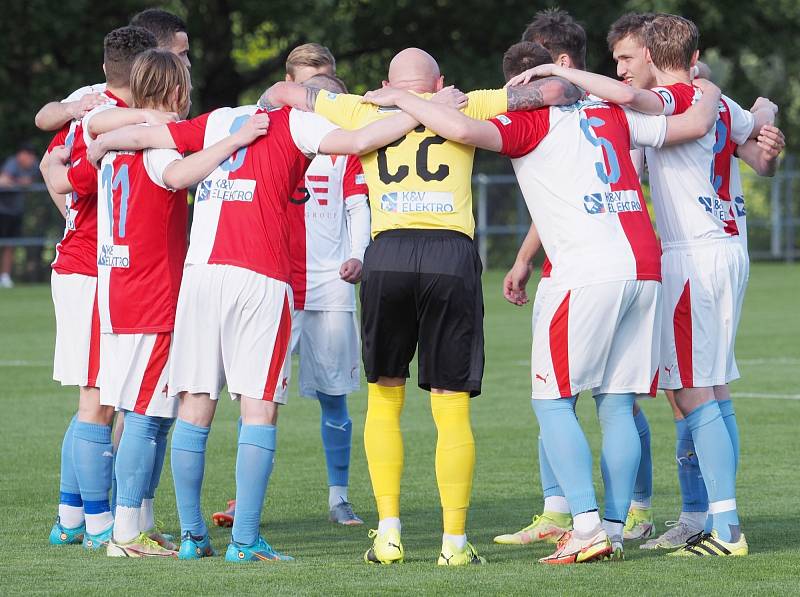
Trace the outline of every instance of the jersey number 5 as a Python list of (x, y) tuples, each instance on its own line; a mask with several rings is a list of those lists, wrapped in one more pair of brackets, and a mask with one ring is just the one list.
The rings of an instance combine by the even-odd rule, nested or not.
[[(447, 141), (438, 135), (431, 135), (425, 137), (419, 144), (416, 154), (415, 165), (416, 174), (422, 180), (427, 182), (444, 180), (449, 174), (449, 166), (445, 164), (439, 164), (436, 170), (432, 172), (428, 169), (428, 157), (430, 145), (441, 145)], [(401, 165), (394, 173), (390, 173), (388, 166), (387, 149), (398, 146), (407, 139), (407, 135), (378, 150), (378, 164), (379, 178), (384, 184), (397, 183), (405, 179), (409, 174), (409, 165)], [(419, 125), (414, 132), (425, 132), (425, 126)]]
[(128, 170), (128, 164), (122, 164), (115, 176), (112, 164), (108, 164), (104, 166), (102, 173), (102, 185), (105, 190), (109, 216), (109, 234), (113, 237), (114, 210), (113, 197), (113, 193), (121, 187), (118, 233), (119, 238), (124, 238), (126, 233), (126, 221), (130, 188)]
[(602, 147), (605, 151), (610, 171), (606, 173), (604, 164), (599, 162), (594, 163), (597, 175), (604, 184), (612, 184), (618, 182), (621, 174), (617, 155), (611, 142), (607, 139), (597, 134), (593, 127), (599, 127), (604, 125), (605, 121), (598, 117), (583, 117), (580, 121), (580, 127), (584, 135), (592, 145)]

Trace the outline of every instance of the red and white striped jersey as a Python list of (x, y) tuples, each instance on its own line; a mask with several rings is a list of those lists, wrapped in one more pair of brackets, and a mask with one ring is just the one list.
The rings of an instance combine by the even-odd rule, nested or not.
[(355, 311), (355, 286), (340, 279), (339, 271), (342, 263), (353, 257), (363, 262), (364, 252), (370, 240), (370, 218), (367, 200), (368, 190), (358, 156), (318, 155), (312, 160), (304, 179), (291, 198), (288, 209), (291, 264), (291, 282), (295, 309), (337, 311)]
[(637, 174), (630, 157), (630, 148), (640, 146), (661, 146), (666, 135), (666, 119), (627, 111), (615, 105), (599, 101), (587, 100), (568, 106), (525, 112), (508, 113), (491, 120), (500, 131), (503, 141), (502, 153), (511, 157), (518, 181), (552, 267), (551, 278), (553, 287), (572, 288), (610, 281), (631, 280), (660, 280), (660, 248), (649, 217)]
[[(646, 155), (658, 231), (664, 246), (728, 238), (739, 235), (732, 210), (730, 190), (730, 159), (735, 145), (746, 141), (754, 127), (754, 118), (731, 99), (723, 96), (719, 108), (719, 117), (714, 128), (698, 140), (673, 146), (646, 150)], [(701, 97), (700, 91), (688, 84), (680, 83), (653, 89), (663, 101), (665, 115), (679, 114), (684, 112)]]
[(104, 91), (110, 102), (89, 112), (72, 131), (70, 162), (68, 178), (74, 191), (67, 196), (66, 208), (67, 216), (64, 237), (56, 246), (56, 255), (51, 267), (60, 274), (80, 274), (88, 276), (97, 276), (97, 171), (86, 159), (87, 146), (91, 141), (88, 131), (88, 122), (96, 114), (113, 106), (128, 107), (124, 101), (109, 91)]
[(173, 331), (178, 294), (187, 247), (188, 206), (186, 190), (174, 191), (167, 188), (163, 181), (163, 173), (168, 165), (182, 156), (175, 150), (150, 149), (136, 152), (110, 152), (103, 157), (99, 173), (97, 221), (98, 306), (101, 332), (121, 334), (152, 334)]
[[(286, 108), (269, 112), (270, 121), (269, 132), (222, 163), (197, 187), (187, 264), (222, 264), (238, 266), (286, 283), (290, 281), (287, 210), (290, 198), (302, 180), (310, 161), (323, 138), (336, 127), (321, 116)], [(179, 153), (195, 152), (212, 145), (238, 129), (258, 110), (256, 106), (242, 106), (235, 108), (222, 108), (190, 120), (168, 124)]]

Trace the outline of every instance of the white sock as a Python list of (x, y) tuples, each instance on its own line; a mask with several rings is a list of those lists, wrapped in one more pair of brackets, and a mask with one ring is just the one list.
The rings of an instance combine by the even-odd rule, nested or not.
[(348, 486), (329, 486), (329, 509), (331, 509), (335, 506), (343, 502), (348, 502)]
[(643, 509), (651, 509), (651, 498), (647, 498), (642, 500), (634, 500), (630, 503), (632, 508)]
[(110, 511), (97, 514), (85, 514), (86, 532), (92, 535), (96, 535), (106, 530), (113, 525), (114, 519)]
[(461, 535), (457, 535), (443, 534), (443, 542), (448, 541), (452, 542), (459, 550), (462, 550), (466, 547), (467, 539), (465, 534)]
[(704, 528), (707, 516), (707, 512), (684, 512), (682, 511), (679, 517), (679, 521), (694, 529), (701, 530)]
[(142, 502), (139, 517), (139, 528), (144, 531), (150, 531), (155, 529), (154, 508), (154, 498), (145, 498)]
[(568, 514), (570, 511), (568, 503), (564, 496), (550, 496), (544, 498), (544, 511), (547, 512), (561, 513)]
[(117, 505), (115, 515), (113, 536), (115, 541), (125, 543), (131, 541), (139, 535), (140, 531), (139, 521), (140, 519), (140, 508)]
[(624, 523), (619, 522), (609, 521), (605, 519), (602, 520), (602, 525), (606, 533), (610, 537), (617, 537), (621, 538), (623, 534)]
[(391, 529), (397, 529), (399, 532), (401, 529), (401, 524), (400, 519), (395, 517), (387, 518), (379, 520), (378, 533), (384, 533)]
[(60, 524), (67, 529), (72, 529), (78, 527), (83, 524), (85, 519), (84, 514), (84, 510), (82, 506), (77, 507), (64, 504), (59, 504), (58, 509), (58, 515), (60, 519)]
[(580, 535), (585, 536), (591, 534), (601, 523), (598, 511), (593, 511), (585, 512), (575, 515), (573, 519), (573, 529)]

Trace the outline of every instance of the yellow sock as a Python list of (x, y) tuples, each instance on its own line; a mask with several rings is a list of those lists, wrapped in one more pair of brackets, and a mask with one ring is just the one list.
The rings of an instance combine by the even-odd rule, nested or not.
[(404, 402), (405, 386), (389, 387), (371, 383), (368, 386), (368, 406), (364, 432), (364, 441), (368, 467), (378, 511), (379, 519), (392, 518), (399, 518), (400, 510), (400, 486), (403, 467), (403, 445), (400, 427), (400, 417)]
[(438, 434), (436, 453), (436, 474), (443, 511), (444, 534), (464, 536), (467, 510), (469, 506), (475, 461), (475, 449), (470, 420), (470, 398), (467, 392), (447, 394), (431, 394), (432, 411)]

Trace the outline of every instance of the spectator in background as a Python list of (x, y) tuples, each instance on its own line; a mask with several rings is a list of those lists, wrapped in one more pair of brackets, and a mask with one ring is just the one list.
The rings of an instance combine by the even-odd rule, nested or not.
[[(26, 186), (39, 179), (40, 175), (37, 156), (32, 145), (25, 144), (20, 147), (16, 153), (5, 161), (0, 172), (0, 240), (19, 237), (21, 233), (24, 204), (23, 191), (5, 189)], [(14, 246), (10, 245), (2, 245), (0, 249), (0, 288), (10, 288), (14, 286), (11, 276)]]

